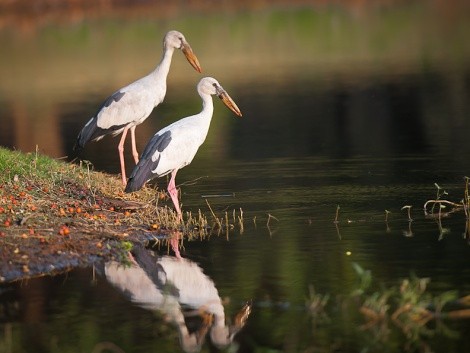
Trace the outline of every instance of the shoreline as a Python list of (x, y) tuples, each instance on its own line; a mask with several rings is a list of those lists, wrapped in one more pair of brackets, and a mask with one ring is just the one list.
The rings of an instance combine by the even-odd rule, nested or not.
[[(124, 194), (119, 177), (91, 170), (84, 162), (79, 165), (58, 161), (42, 155), (12, 151), (0, 147), (0, 253), (0, 284), (32, 277), (57, 273), (76, 267), (93, 265), (96, 261), (107, 260), (127, 261), (127, 253), (135, 243), (143, 244), (152, 239), (158, 246), (167, 246), (167, 241), (180, 226), (176, 221), (176, 214), (170, 208), (152, 206), (157, 198), (161, 200), (166, 198), (165, 193), (146, 186), (136, 193)], [(185, 229), (192, 229), (194, 220), (189, 219)]]

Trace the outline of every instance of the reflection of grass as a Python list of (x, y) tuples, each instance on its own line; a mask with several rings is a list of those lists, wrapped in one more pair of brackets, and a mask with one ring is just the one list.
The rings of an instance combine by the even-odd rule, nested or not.
[[(436, 295), (427, 292), (429, 278), (420, 278), (413, 275), (408, 278), (402, 280), (399, 286), (386, 287), (382, 286), (379, 290), (375, 290), (371, 271), (365, 270), (357, 264), (352, 264), (358, 278), (358, 282), (349, 297), (341, 298), (343, 313), (356, 309), (366, 322), (358, 328), (362, 335), (366, 332), (371, 332), (373, 336), (369, 343), (371, 350), (383, 345), (394, 346), (397, 342), (390, 342), (391, 330), (397, 330), (403, 334), (403, 347), (408, 346), (422, 347), (426, 345), (425, 339), (437, 334), (454, 337), (456, 333), (445, 326), (442, 320), (463, 319), (470, 319), (470, 309), (465, 308), (468, 304), (468, 297), (457, 300), (457, 292), (449, 291)], [(316, 318), (319, 314), (331, 318), (335, 313), (327, 310), (329, 296), (316, 293), (312, 287), (306, 304), (312, 317)], [(427, 325), (432, 320), (436, 324), (435, 328), (431, 328)]]

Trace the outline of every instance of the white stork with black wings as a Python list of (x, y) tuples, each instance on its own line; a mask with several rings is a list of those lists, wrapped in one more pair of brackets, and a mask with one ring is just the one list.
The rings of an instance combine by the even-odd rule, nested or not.
[(139, 160), (135, 141), (135, 128), (147, 118), (155, 107), (164, 100), (166, 92), (166, 82), (170, 67), (173, 53), (175, 49), (181, 49), (189, 62), (197, 72), (201, 72), (201, 68), (196, 56), (182, 33), (175, 31), (170, 31), (164, 36), (163, 56), (158, 66), (146, 76), (120, 89), (107, 98), (92, 118), (88, 121), (79, 134), (74, 149), (78, 151), (84, 147), (86, 143), (92, 140), (100, 140), (107, 134), (117, 135), (122, 132), (122, 136), (118, 146), (121, 168), (121, 173), (123, 184), (127, 183), (124, 158), (124, 144), (127, 133), (130, 129), (132, 146), (132, 152), (136, 164)]
[(130, 192), (138, 190), (143, 186), (146, 181), (154, 178), (163, 176), (171, 173), (171, 178), (168, 185), (168, 191), (174, 204), (178, 216), (181, 220), (181, 211), (178, 200), (178, 194), (175, 183), (175, 179), (177, 171), (190, 163), (207, 136), (213, 114), (213, 104), (212, 95), (216, 95), (223, 101), (225, 105), (237, 115), (242, 116), (241, 112), (235, 103), (219, 83), (218, 81), (210, 77), (206, 77), (201, 79), (197, 86), (197, 90), (203, 102), (203, 110), (198, 114), (181, 119), (158, 131), (148, 143), (143, 152), (141, 158), (131, 174), (126, 187), (125, 192)]

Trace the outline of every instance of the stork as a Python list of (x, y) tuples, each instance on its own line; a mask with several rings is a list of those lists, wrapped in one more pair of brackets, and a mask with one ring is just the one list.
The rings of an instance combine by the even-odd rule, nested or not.
[(87, 122), (78, 135), (74, 150), (78, 152), (91, 140), (100, 140), (106, 135), (111, 134), (115, 136), (123, 132), (118, 147), (121, 169), (121, 174), (123, 185), (127, 182), (124, 157), (124, 143), (128, 132), (130, 131), (133, 157), (137, 165), (139, 159), (136, 147), (135, 134), (136, 126), (140, 124), (149, 116), (153, 109), (163, 101), (166, 93), (166, 82), (170, 67), (173, 53), (175, 49), (180, 49), (194, 69), (200, 73), (201, 67), (197, 58), (183, 34), (177, 31), (169, 31), (165, 36), (163, 42), (163, 56), (157, 67), (146, 76), (116, 91), (104, 101), (94, 116)]
[(175, 207), (179, 220), (181, 220), (181, 211), (178, 200), (178, 192), (176, 188), (175, 180), (178, 170), (191, 163), (195, 155), (207, 136), (213, 114), (213, 104), (212, 95), (217, 95), (230, 110), (241, 117), (242, 115), (238, 107), (216, 79), (209, 77), (203, 77), (197, 85), (197, 90), (202, 100), (202, 111), (198, 114), (183, 118), (162, 129), (155, 134), (146, 146), (139, 161), (132, 171), (124, 192), (131, 192), (139, 190), (149, 180), (169, 174), (172, 174), (168, 186), (168, 191)]

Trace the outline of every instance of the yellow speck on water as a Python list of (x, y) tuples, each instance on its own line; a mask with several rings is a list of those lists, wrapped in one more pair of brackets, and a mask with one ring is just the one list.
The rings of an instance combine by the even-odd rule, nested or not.
[(346, 251), (346, 255), (349, 256), (353, 253), (350, 251)]

